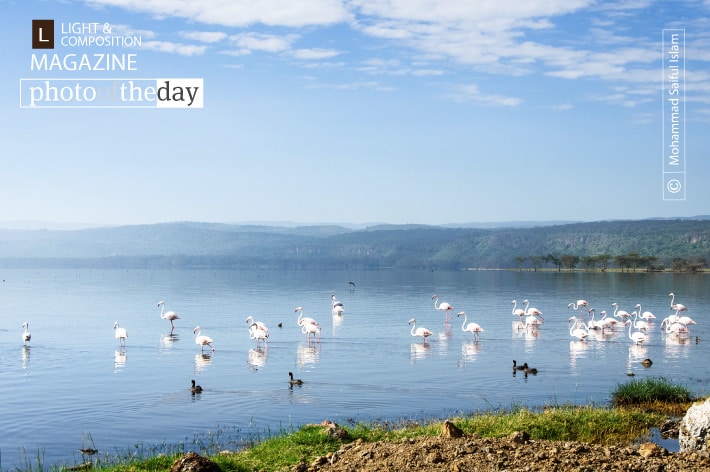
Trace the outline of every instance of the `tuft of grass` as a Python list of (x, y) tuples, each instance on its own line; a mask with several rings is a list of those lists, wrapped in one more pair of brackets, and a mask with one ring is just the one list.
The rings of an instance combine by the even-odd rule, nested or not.
[(645, 379), (635, 379), (625, 384), (619, 384), (612, 393), (612, 404), (619, 407), (628, 406), (651, 406), (654, 404), (686, 404), (692, 401), (692, 397), (689, 389), (683, 386), (677, 385), (663, 378), (647, 378)]

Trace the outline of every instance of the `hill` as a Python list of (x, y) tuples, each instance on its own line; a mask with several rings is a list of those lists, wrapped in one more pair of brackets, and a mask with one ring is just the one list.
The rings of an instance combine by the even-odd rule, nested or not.
[(516, 227), (449, 227), (418, 225), (379, 225), (358, 229), (335, 225), (299, 226), (238, 225), (188, 222), (67, 230), (0, 230), (0, 267), (166, 267), (368, 269), (397, 268), (439, 270), (457, 270), (469, 268), (507, 268), (541, 262), (546, 256), (572, 255), (581, 258), (606, 254), (610, 257), (631, 254), (650, 256), (659, 264), (669, 266), (674, 259), (710, 260), (710, 219), (699, 219), (611, 221)]

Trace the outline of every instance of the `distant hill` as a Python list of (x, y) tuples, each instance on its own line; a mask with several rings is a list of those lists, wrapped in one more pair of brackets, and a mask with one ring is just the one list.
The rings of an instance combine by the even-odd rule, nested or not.
[(559, 224), (542, 223), (538, 226), (476, 227), (453, 227), (418, 225), (379, 225), (358, 229), (337, 225), (295, 226), (245, 225), (187, 222), (64, 230), (34, 230), (0, 229), (0, 267), (166, 267), (368, 269), (397, 268), (438, 270), (458, 270), (468, 268), (508, 268), (516, 266), (515, 257), (528, 258), (555, 255), (593, 256), (604, 254), (614, 256), (632, 253), (654, 257), (667, 266), (674, 258), (710, 260), (710, 218), (700, 217), (693, 219), (657, 219)]

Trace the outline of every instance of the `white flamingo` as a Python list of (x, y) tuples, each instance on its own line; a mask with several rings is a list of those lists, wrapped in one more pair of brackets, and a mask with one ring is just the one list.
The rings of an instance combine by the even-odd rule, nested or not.
[(416, 321), (414, 318), (409, 320), (408, 324), (412, 324), (411, 335), (415, 337), (422, 337), (422, 342), (426, 344), (426, 338), (432, 335), (433, 332), (426, 328), (422, 327), (416, 328)]
[[(525, 315), (525, 309), (519, 308), (517, 308), (517, 302), (516, 300), (512, 300), (511, 302), (514, 306), (512, 310), (512, 314), (521, 318)], [(529, 303), (528, 300), (524, 300), (523, 303)]]
[(117, 320), (114, 324), (115, 338), (118, 339), (121, 346), (125, 346), (125, 342), (127, 337), (127, 332), (125, 328), (120, 328), (118, 323)]
[(576, 317), (572, 317), (567, 321), (573, 322), (570, 328), (570, 335), (579, 339), (580, 340), (584, 340), (588, 335), (588, 329), (584, 322)]
[(248, 316), (245, 322), (251, 326), (249, 328), (251, 332), (251, 330), (253, 325), (256, 325), (257, 328), (264, 331), (268, 333), (268, 328), (263, 322), (259, 321), (254, 321), (252, 316)]
[(480, 337), (480, 333), (485, 330), (477, 323), (473, 322), (467, 323), (467, 315), (464, 311), (460, 311), (457, 316), (459, 317), (463, 315), (464, 319), (462, 326), (462, 331), (467, 332), (467, 331), (472, 333), (476, 342)]
[(580, 309), (589, 305), (589, 302), (585, 300), (581, 299), (578, 299), (576, 303), (572, 303), (568, 304), (568, 308), (572, 308), (572, 309), (576, 310)]
[(615, 302), (610, 305), (614, 307), (614, 311), (613, 316), (620, 318), (625, 322), (630, 316), (630, 315), (627, 311), (623, 310), (619, 310), (618, 303)]
[(683, 311), (687, 311), (687, 307), (685, 305), (678, 303), (677, 304), (674, 302), (675, 298), (675, 296), (673, 292), (669, 293), (669, 296), (672, 297), (671, 304), (671, 309), (675, 310), (678, 312)]
[(307, 317), (303, 317), (304, 310), (303, 308), (299, 306), (294, 311), (299, 314), (297, 321), (298, 325), (302, 326), (306, 324), (317, 324), (316, 320), (312, 318)]
[(635, 322), (638, 315), (636, 312), (633, 312), (632, 316), (634, 316), (634, 323), (629, 323), (629, 338), (636, 344), (640, 344), (645, 342), (649, 339), (646, 334), (639, 331), (632, 332), (632, 327), (634, 327)]
[(337, 300), (335, 295), (334, 294), (331, 296), (332, 306), (332, 314), (335, 315), (342, 315), (344, 311), (344, 304), (338, 300)]
[(161, 311), (160, 315), (162, 319), (166, 319), (170, 321), (171, 325), (171, 335), (174, 329), (174, 320), (179, 319), (179, 317), (176, 312), (172, 311), (172, 310), (165, 312), (165, 302), (161, 300), (156, 306), (161, 307)]
[(308, 342), (310, 345), (311, 335), (313, 333), (315, 341), (316, 334), (318, 336), (318, 340), (320, 340), (321, 328), (317, 323), (313, 322), (314, 323), (302, 323), (302, 334), (307, 334)]
[(204, 346), (209, 345), (212, 352), (214, 352), (214, 348), (212, 344), (213, 340), (209, 337), (201, 334), (201, 329), (199, 325), (194, 328), (193, 333), (196, 335), (195, 339), (195, 343), (201, 346), (201, 352), (204, 352)]
[(451, 316), (449, 315), (449, 311), (453, 312), (453, 306), (446, 302), (437, 303), (439, 298), (436, 294), (431, 297), (434, 301), (434, 306), (436, 310), (444, 311), (445, 313), (445, 320), (447, 320), (451, 319)]
[(599, 330), (603, 330), (605, 327), (605, 323), (602, 321), (596, 321), (595, 318), (595, 308), (592, 308), (588, 310), (588, 315), (589, 313), (590, 317), (587, 323), (587, 327), (588, 329)]
[(632, 323), (634, 328), (644, 332), (650, 328), (649, 323), (643, 320), (638, 320), (638, 312), (634, 310), (631, 315), (634, 319)]
[(650, 322), (655, 319), (656, 319), (656, 317), (652, 312), (648, 311), (643, 311), (642, 313), (642, 309), (641, 304), (637, 304), (635, 308), (637, 308), (638, 309), (639, 317), (648, 322)]
[(31, 334), (28, 329), (29, 329), (29, 325), (28, 322), (24, 322), (22, 326), (24, 329), (22, 336), (23, 343), (28, 344), (31, 339)]
[(249, 326), (250, 339), (256, 339), (257, 343), (257, 349), (261, 340), (266, 348), (267, 345), (266, 342), (269, 337), (268, 330), (260, 329), (259, 325), (255, 322)]

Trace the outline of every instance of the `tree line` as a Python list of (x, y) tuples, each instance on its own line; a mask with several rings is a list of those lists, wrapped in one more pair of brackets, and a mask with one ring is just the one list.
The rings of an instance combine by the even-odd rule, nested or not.
[(673, 272), (681, 272), (696, 273), (708, 268), (708, 262), (706, 258), (685, 259), (680, 257), (672, 258), (668, 268), (655, 256), (641, 255), (635, 252), (615, 256), (608, 253), (591, 256), (580, 256), (569, 254), (548, 254), (541, 256), (515, 256), (515, 265), (520, 270), (526, 267), (531, 268), (536, 271), (541, 268), (555, 267), (558, 271), (567, 270), (574, 270), (580, 268), (587, 270), (598, 270), (605, 271), (613, 266), (623, 272), (635, 272), (639, 270), (650, 272), (669, 270)]

